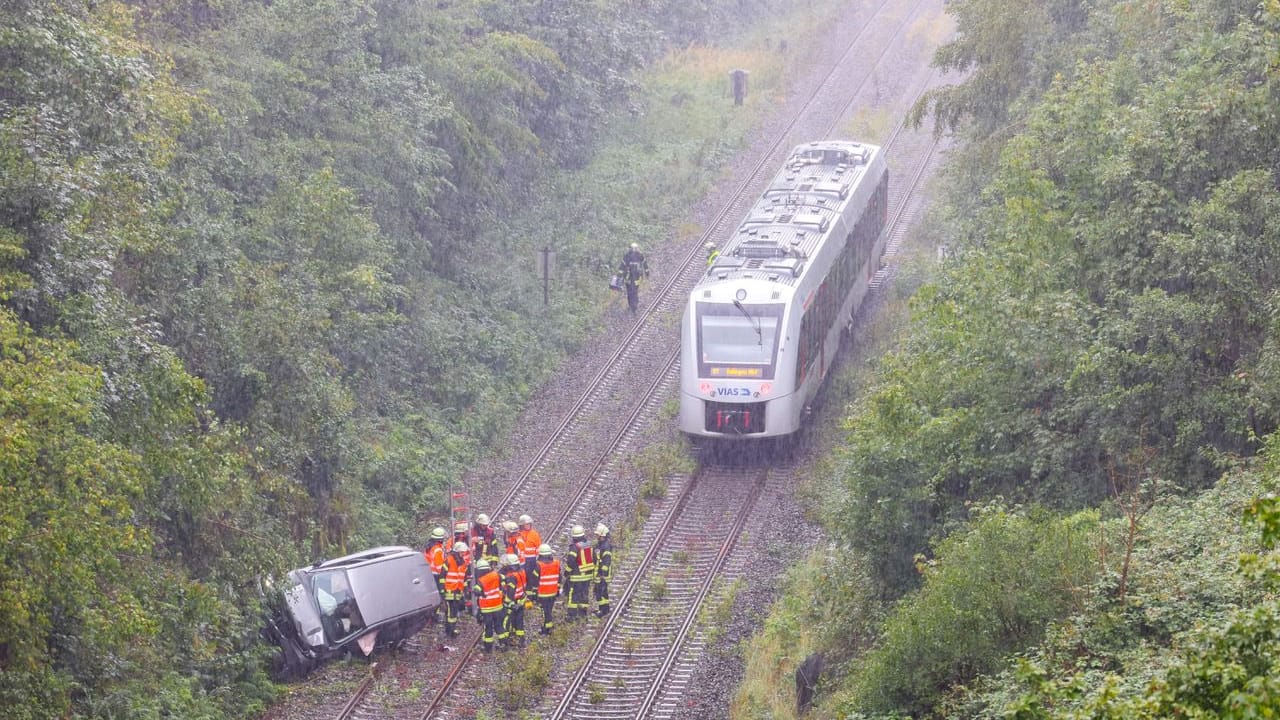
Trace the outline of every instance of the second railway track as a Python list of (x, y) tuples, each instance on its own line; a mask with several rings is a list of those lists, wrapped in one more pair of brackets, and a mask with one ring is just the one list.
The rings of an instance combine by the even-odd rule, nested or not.
[[(939, 0), (883, 0), (877, 3), (870, 21), (861, 24), (841, 56), (759, 156), (757, 162), (699, 240), (681, 251), (667, 278), (608, 359), (582, 388), (576, 403), (556, 423), (516, 480), (491, 496), (474, 496), (472, 505), (487, 509), (496, 521), (508, 512), (532, 513), (550, 542), (559, 542), (559, 532), (618, 499), (599, 496), (599, 478), (613, 474), (641, 426), (658, 415), (657, 407), (673, 392), (679, 347), (670, 324), (701, 272), (700, 253), (704, 239), (726, 233), (797, 135), (812, 138), (830, 135), (894, 50), (915, 18), (939, 10)], [(354, 694), (309, 717), (415, 719), (476, 716), (481, 707), (464, 692), (450, 692), (451, 687), (473, 687), (487, 670), (471, 654), (479, 633), (470, 628), (453, 646), (439, 644), (428, 632), (410, 641), (398, 653), (383, 657)], [(680, 648), (698, 645), (682, 641), (695, 635), (693, 620), (718, 571), (728, 566), (737, 533), (719, 540), (721, 550), (706, 582), (690, 598), (691, 605), (667, 640), (671, 651), (648, 681), (643, 698), (625, 703), (624, 717), (664, 716), (688, 671), (672, 671)], [(616, 603), (620, 611), (598, 643), (602, 653), (631, 652), (634, 662), (639, 628), (656, 627), (654, 619), (624, 617), (623, 606), (650, 591), (635, 584), (638, 573), (628, 581), (627, 594)], [(656, 511), (618, 566), (638, 563), (635, 553), (658, 559), (663, 548), (674, 547), (646, 535), (648, 526), (661, 519), (681, 526), (684, 509), (699, 506), (668, 501)], [(561, 699), (556, 717), (591, 717), (591, 692), (562, 694), (567, 685), (561, 679), (542, 699), (540, 718), (553, 710), (542, 706)], [(634, 671), (629, 678), (622, 672), (603, 681), (583, 680), (578, 688), (604, 687), (606, 692), (636, 694), (645, 684)], [(686, 592), (684, 577), (672, 575), (667, 589)], [(749, 503), (739, 519), (727, 525), (738, 527), (751, 515)], [(714, 492), (726, 506), (732, 493), (724, 488)], [(673, 481), (672, 494), (687, 489), (682, 481)], [(755, 484), (737, 479), (738, 492)], [(929, 151), (916, 156), (922, 168)], [(880, 28), (881, 36), (867, 37), (873, 28)], [(896, 201), (901, 215), (905, 195)], [(669, 570), (660, 568), (657, 575), (666, 578)], [(916, 164), (903, 156), (900, 164)]]

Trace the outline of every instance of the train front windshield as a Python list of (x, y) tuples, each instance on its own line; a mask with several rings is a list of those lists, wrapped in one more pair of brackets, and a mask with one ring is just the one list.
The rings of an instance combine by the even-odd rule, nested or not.
[(784, 307), (782, 303), (766, 304), (696, 303), (699, 376), (706, 378), (740, 378), (773, 379), (779, 335)]

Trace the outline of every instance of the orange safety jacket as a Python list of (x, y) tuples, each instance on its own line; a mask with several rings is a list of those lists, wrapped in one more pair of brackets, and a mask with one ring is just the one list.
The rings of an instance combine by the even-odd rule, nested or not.
[(501, 588), (501, 579), (499, 573), (491, 569), (477, 579), (476, 588), (479, 598), (478, 604), (481, 613), (490, 613), (500, 611), (503, 605), (503, 598)]
[(520, 558), (522, 562), (530, 558), (536, 557), (538, 549), (542, 543), (540, 535), (536, 530), (531, 527), (529, 529), (521, 531), (525, 542), (525, 555)]
[(516, 581), (516, 585), (514, 595), (514, 599), (518, 602), (523, 601), (525, 596), (525, 589), (527, 582), (526, 572), (523, 568), (519, 568), (512, 573)]
[(525, 595), (525, 588), (526, 580), (524, 571), (522, 570), (506, 570), (503, 572), (504, 588), (504, 594), (509, 592), (505, 589), (510, 587), (509, 594), (509, 598), (513, 603), (518, 605), (523, 602)]
[(459, 562), (454, 553), (450, 553), (445, 560), (446, 575), (445, 580), (445, 593), (455, 593), (460, 597), (466, 586), (466, 579), (468, 572), (469, 564), (465, 559)]
[(554, 558), (549, 561), (539, 561), (538, 564), (540, 576), (538, 590), (538, 596), (541, 598), (558, 596), (560, 587), (560, 561)]
[(524, 561), (528, 554), (526, 545), (523, 536), (519, 533), (515, 533), (506, 539), (505, 543), (506, 553), (516, 555), (520, 562)]
[(472, 555), (470, 548), (470, 544), (466, 535), (467, 534), (455, 534), (454, 539), (449, 546), (450, 548), (458, 542), (463, 542), (468, 548), (463, 554), (464, 559), (467, 563), (471, 563)]
[(443, 571), (445, 562), (445, 555), (442, 543), (438, 542), (434, 542), (425, 550), (425, 556), (433, 575), (440, 577)]

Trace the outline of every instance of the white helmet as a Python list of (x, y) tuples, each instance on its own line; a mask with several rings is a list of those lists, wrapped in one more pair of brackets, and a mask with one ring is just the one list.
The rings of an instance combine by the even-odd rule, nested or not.
[(712, 242), (708, 241), (704, 246), (706, 250), (711, 250), (715, 249), (716, 246), (714, 242)]
[(467, 523), (464, 521), (460, 521), (455, 523), (454, 528), (455, 533), (466, 533), (468, 529)]
[(490, 519), (488, 515), (483, 513), (481, 513), (477, 516), (476, 521), (479, 525), (486, 526), (490, 525)]
[(508, 533), (512, 533), (517, 531), (518, 527), (516, 523), (510, 520), (507, 520), (502, 523), (504, 531)]
[(530, 516), (526, 514), (519, 516), (518, 521), (519, 525), (532, 525), (532, 520)]
[(509, 566), (515, 566), (520, 564), (517, 555), (510, 553), (504, 555), (503, 560), (504, 563)]
[(443, 540), (445, 537), (445, 531), (443, 527), (435, 527), (431, 532), (430, 539), (437, 540)]
[(552, 554), (552, 548), (547, 544), (541, 544), (538, 549), (538, 555), (543, 556), (548, 556)]
[(609, 530), (607, 526), (602, 523), (598, 523), (594, 531), (594, 534), (601, 537), (609, 535)]
[(635, 250), (639, 249), (638, 248), (638, 243), (634, 242), (630, 243), (630, 249)]
[(580, 525), (574, 525), (571, 530), (571, 537), (576, 538), (585, 537), (585, 529)]
[(468, 548), (465, 542), (458, 541), (453, 545), (452, 550), (459, 553), (465, 553)]
[(481, 558), (476, 563), (476, 570), (490, 570), (490, 564), (487, 559)]

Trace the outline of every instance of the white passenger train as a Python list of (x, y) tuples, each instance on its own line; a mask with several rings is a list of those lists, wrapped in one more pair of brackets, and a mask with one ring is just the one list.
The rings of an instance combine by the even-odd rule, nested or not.
[(679, 424), (681, 431), (699, 438), (760, 438), (789, 436), (797, 431), (839, 349), (841, 336), (862, 300), (884, 252), (888, 199), (888, 172), (881, 147), (845, 141), (821, 141), (798, 146), (691, 292), (681, 326), (681, 390)]

